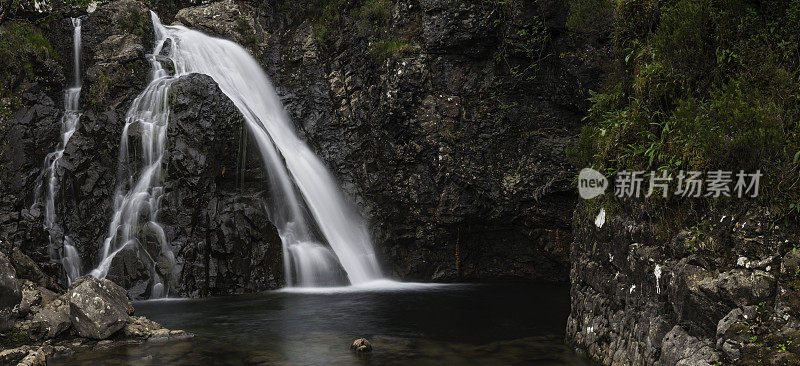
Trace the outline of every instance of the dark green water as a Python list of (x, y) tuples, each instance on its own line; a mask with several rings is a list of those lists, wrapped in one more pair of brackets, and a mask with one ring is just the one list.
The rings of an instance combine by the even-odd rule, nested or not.
[[(79, 353), (68, 359), (55, 360), (57, 364), (72, 365), (121, 364), (243, 365), (247, 364), (280, 365), (584, 365), (563, 343), (565, 324), (569, 309), (568, 287), (549, 285), (448, 285), (409, 290), (375, 290), (355, 292), (299, 293), (281, 291), (197, 300), (148, 301), (135, 304), (138, 315), (144, 315), (168, 328), (186, 330), (197, 334), (192, 340), (158, 341)], [(350, 343), (358, 337), (366, 337), (373, 343), (374, 350), (369, 356), (357, 356), (349, 350)]]

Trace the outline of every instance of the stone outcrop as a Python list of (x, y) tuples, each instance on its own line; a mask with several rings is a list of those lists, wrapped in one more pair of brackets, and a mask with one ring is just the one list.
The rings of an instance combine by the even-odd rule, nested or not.
[[(100, 345), (107, 347), (122, 344), (138, 343), (153, 339), (187, 338), (193, 335), (182, 331), (166, 329), (144, 317), (131, 315), (134, 311), (125, 289), (106, 279), (99, 280), (91, 277), (81, 277), (64, 293), (56, 293), (36, 283), (26, 276), (7, 277), (14, 270), (0, 250), (0, 274), (4, 274), (1, 290), (5, 292), (13, 279), (17, 291), (10, 293), (2, 293), (4, 323), (7, 327), (0, 330), (0, 364), (44, 365), (50, 357), (67, 355), (79, 350), (86, 350)], [(38, 269), (29, 273), (41, 273)]]
[(754, 364), (758, 362), (777, 365), (773, 359), (796, 363), (797, 347), (793, 346), (798, 324), (797, 315), (790, 305), (799, 296), (794, 284), (798, 262), (793, 261), (797, 239), (795, 228), (767, 224), (775, 221), (763, 210), (734, 213), (714, 213), (702, 218), (711, 225), (686, 228), (667, 238), (644, 218), (645, 206), (630, 202), (615, 203), (613, 208), (607, 208), (606, 223), (600, 227), (594, 223), (600, 207), (591, 201), (576, 210), (576, 233), (572, 248), (572, 267), (571, 312), (567, 326), (567, 340), (589, 358), (603, 364), (674, 365)]
[(0, 331), (8, 329), (12, 323), (16, 311), (15, 307), (19, 304), (22, 299), (22, 295), (16, 275), (16, 272), (6, 256), (0, 252)]
[(99, 280), (89, 277), (79, 278), (66, 294), (69, 302), (70, 312), (73, 327), (80, 336), (95, 339), (104, 339), (123, 328), (129, 319), (129, 315), (133, 313), (133, 308), (127, 298), (126, 290), (106, 279)]

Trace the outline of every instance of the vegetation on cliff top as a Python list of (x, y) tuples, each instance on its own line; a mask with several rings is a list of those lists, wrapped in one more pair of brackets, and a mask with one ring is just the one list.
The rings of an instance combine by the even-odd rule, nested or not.
[[(760, 202), (786, 215), (796, 215), (800, 210), (800, 53), (800, 2), (772, 0), (759, 2), (732, 0), (717, 2), (690, 0), (656, 2), (648, 0), (572, 0), (568, 24), (573, 30), (601, 40), (609, 51), (597, 59), (606, 72), (603, 89), (591, 96), (593, 104), (573, 156), (576, 164), (601, 168), (608, 174), (623, 170), (634, 171), (668, 170), (674, 175), (680, 170), (762, 171)], [(598, 27), (610, 26), (610, 35), (605, 39)]]
[(55, 50), (47, 39), (38, 28), (28, 23), (12, 21), (6, 21), (0, 27), (0, 115), (8, 114), (19, 106), (20, 97), (13, 89), (24, 80), (34, 80), (38, 71), (47, 60), (57, 57)]
[(376, 61), (382, 61), (389, 57), (399, 55), (412, 49), (414, 44), (419, 42), (418, 26), (406, 32), (399, 33), (391, 31), (392, 15), (392, 2), (388, 0), (367, 0), (354, 2), (339, 0), (303, 0), (296, 2), (285, 2), (279, 5), (283, 13), (297, 13), (299, 19), (307, 20), (313, 25), (314, 33), (317, 41), (324, 46), (330, 46), (341, 34), (351, 34), (353, 38), (360, 36), (365, 37), (369, 40), (368, 52)]

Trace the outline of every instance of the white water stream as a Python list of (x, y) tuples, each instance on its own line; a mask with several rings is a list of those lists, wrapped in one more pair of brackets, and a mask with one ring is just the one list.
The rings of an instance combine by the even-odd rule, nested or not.
[[(366, 226), (362, 218), (345, 199), (336, 181), (321, 161), (297, 135), (270, 81), (255, 59), (242, 47), (233, 42), (208, 36), (181, 26), (163, 26), (156, 14), (152, 13), (156, 42), (153, 55), (161, 54), (166, 40), (170, 42), (166, 55), (175, 65), (175, 75), (168, 75), (155, 56), (151, 56), (152, 73), (151, 83), (137, 98), (129, 111), (120, 147), (121, 172), (128, 163), (128, 134), (130, 128), (139, 128), (142, 142), (142, 166), (138, 175), (129, 174), (126, 184), (120, 185), (115, 202), (115, 212), (102, 251), (102, 261), (92, 273), (95, 277), (105, 277), (116, 254), (126, 248), (139, 250), (139, 257), (149, 258), (154, 265), (159, 261), (146, 251), (142, 256), (140, 239), (145, 237), (144, 230), (150, 230), (160, 239), (161, 251), (158, 256), (167, 258), (174, 266), (174, 259), (168, 242), (157, 222), (159, 199), (163, 189), (162, 160), (169, 117), (167, 98), (171, 83), (181, 76), (193, 73), (206, 74), (213, 78), (223, 92), (231, 99), (246, 121), (248, 130), (256, 141), (270, 179), (270, 218), (278, 229), (282, 240), (287, 285), (304, 287), (341, 285), (341, 269), (345, 272), (349, 284), (362, 284), (382, 277)], [(153, 294), (165, 294), (163, 281), (159, 279), (155, 284), (161, 288)]]
[[(76, 130), (81, 116), (79, 101), (82, 87), (80, 69), (81, 47), (81, 30), (82, 22), (80, 18), (72, 18), (73, 34), (73, 83), (64, 91), (64, 113), (61, 120), (61, 139), (55, 150), (45, 157), (44, 166), (35, 190), (34, 207), (42, 203), (44, 207), (44, 226), (49, 235), (50, 245), (50, 256), (52, 260), (60, 261), (66, 273), (68, 283), (74, 281), (80, 274), (81, 263), (79, 255), (70, 237), (65, 235), (58, 225), (55, 209), (55, 197), (58, 181), (57, 167), (69, 141)], [(41, 193), (44, 188), (44, 202), (41, 202)], [(61, 242), (60, 251), (55, 242)]]

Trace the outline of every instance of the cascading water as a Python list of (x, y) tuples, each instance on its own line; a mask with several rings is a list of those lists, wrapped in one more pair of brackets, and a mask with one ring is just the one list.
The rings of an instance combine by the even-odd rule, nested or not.
[[(175, 258), (163, 229), (157, 222), (157, 218), (163, 186), (162, 163), (164, 155), (169, 115), (168, 94), (170, 86), (174, 80), (165, 70), (156, 57), (160, 52), (164, 42), (159, 40), (150, 61), (152, 66), (150, 83), (142, 93), (137, 96), (127, 113), (120, 144), (118, 180), (114, 203), (114, 212), (107, 236), (103, 243), (100, 264), (91, 272), (92, 276), (100, 278), (106, 277), (115, 256), (124, 249), (135, 251), (139, 258), (150, 265), (151, 298), (167, 297), (170, 283), (174, 274)], [(136, 177), (130, 169), (132, 162), (130, 157), (129, 136), (130, 132), (137, 132), (140, 138), (141, 156), (140, 173)], [(158, 245), (152, 248), (146, 240), (153, 237)]]
[[(73, 34), (73, 83), (64, 91), (64, 114), (61, 121), (61, 139), (56, 149), (45, 157), (44, 166), (35, 190), (34, 206), (44, 203), (44, 226), (49, 235), (50, 243), (50, 255), (52, 260), (60, 261), (65, 270), (68, 283), (74, 281), (80, 274), (81, 261), (72, 239), (66, 236), (56, 222), (55, 203), (55, 193), (58, 181), (57, 170), (58, 164), (70, 139), (76, 130), (81, 114), (79, 107), (79, 100), (82, 87), (80, 73), (81, 43), (81, 27), (82, 23), (80, 18), (72, 18)], [(41, 202), (41, 192), (44, 188), (44, 202)], [(56, 244), (61, 242), (60, 251)]]
[[(104, 277), (115, 254), (127, 245), (136, 244), (136, 217), (146, 202), (151, 216), (148, 224), (155, 228), (158, 199), (152, 192), (161, 192), (161, 188), (153, 185), (160, 183), (161, 158), (169, 112), (166, 100), (170, 83), (182, 75), (197, 73), (210, 75), (245, 118), (248, 129), (256, 141), (269, 175), (271, 196), (270, 217), (281, 235), (287, 284), (307, 287), (341, 284), (342, 268), (351, 284), (360, 284), (381, 278), (381, 274), (365, 222), (346, 201), (331, 174), (320, 160), (297, 135), (268, 78), (254, 58), (237, 43), (211, 37), (181, 26), (163, 26), (156, 14), (151, 13), (157, 43), (151, 61), (153, 68), (153, 81), (133, 104), (123, 135), (124, 144), (129, 124), (136, 123), (143, 126), (143, 144), (146, 136), (154, 144), (146, 154), (146, 163), (138, 180), (127, 194), (119, 196), (109, 236), (103, 246), (103, 260), (93, 274)], [(165, 56), (174, 64), (175, 75), (167, 76), (157, 58), (168, 39), (170, 44)], [(124, 161), (127, 147), (121, 144), (120, 163)]]

